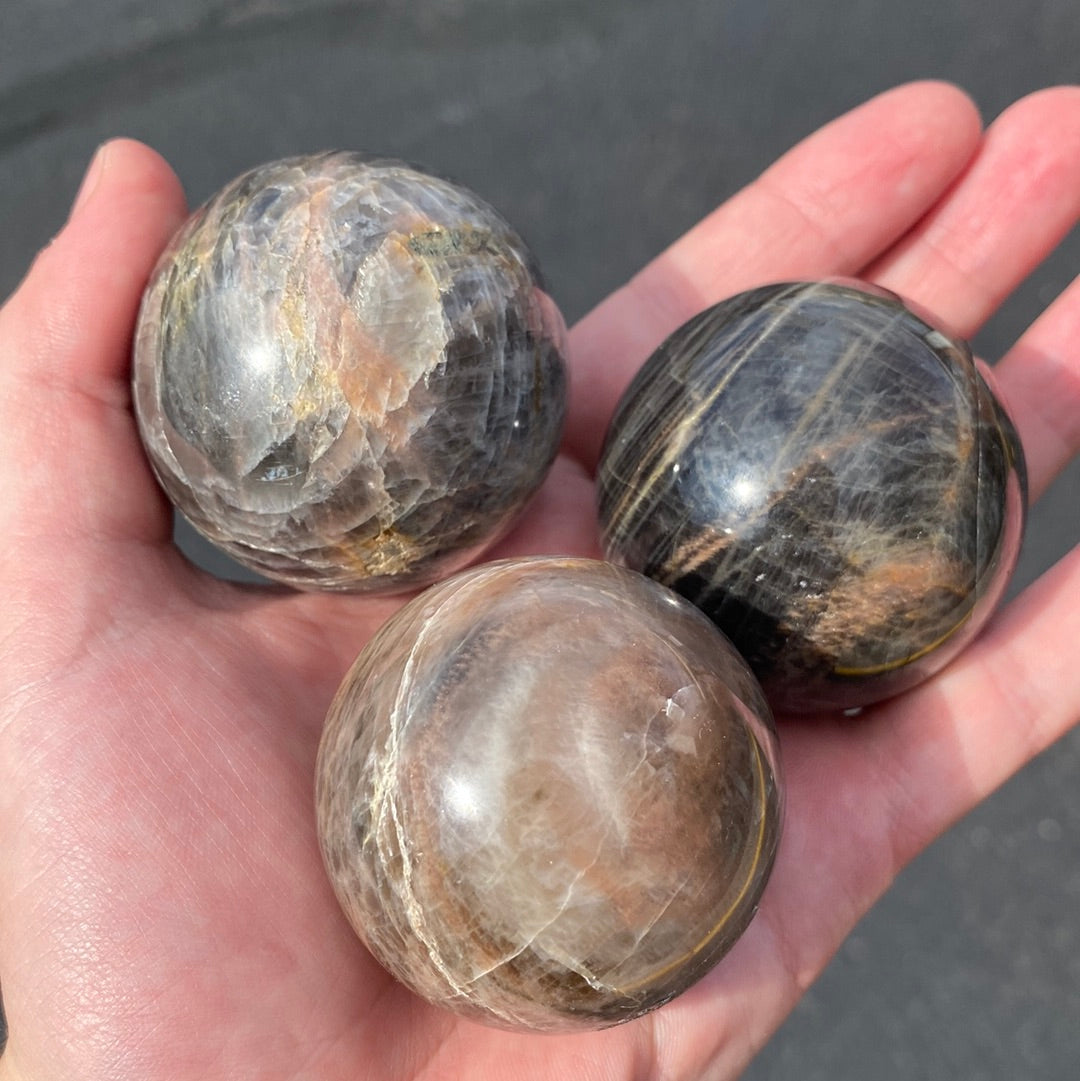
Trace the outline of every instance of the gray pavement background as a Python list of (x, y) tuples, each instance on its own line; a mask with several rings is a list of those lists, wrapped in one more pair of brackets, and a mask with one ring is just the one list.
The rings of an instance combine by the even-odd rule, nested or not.
[[(373, 0), (369, 2), (173, 0), (165, 6), (130, 0), (0, 0), (0, 296), (14, 288), (33, 254), (58, 229), (89, 155), (104, 138), (123, 133), (149, 141), (171, 159), (196, 203), (244, 168), (283, 154), (340, 146), (405, 157), (469, 184), (499, 206), (529, 240), (565, 313), (571, 321), (804, 134), (881, 89), (926, 75), (954, 80), (973, 94), (988, 120), (1021, 94), (1053, 82), (1080, 82), (1080, 16), (1074, 0), (1031, 0), (1023, 5), (972, 0), (631, 0), (591, 3), (568, 0)], [(1071, 733), (917, 860), (849, 938), (832, 965), (746, 1074), (749, 1081), (960, 1078), (966, 1081), (1075, 1080), (1080, 1062), (1080, 732)], [(1075, 464), (1034, 512), (1017, 584), (1027, 584), (1080, 538), (1080, 467)], [(975, 340), (978, 352), (992, 360), (1080, 269), (1080, 236), (1074, 234)]]

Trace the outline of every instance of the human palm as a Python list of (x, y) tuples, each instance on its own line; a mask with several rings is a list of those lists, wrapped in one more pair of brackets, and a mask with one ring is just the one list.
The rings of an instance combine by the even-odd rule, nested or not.
[[(371, 633), (402, 601), (303, 594), (223, 583), (190, 566), (171, 544), (171, 516), (141, 454), (130, 409), (126, 360), (139, 293), (158, 252), (183, 213), (182, 194), (167, 166), (144, 146), (111, 143), (69, 221), (0, 316), (0, 460), (7, 464), (0, 518), (0, 973), (11, 1033), (0, 1081), (248, 1079), (677, 1078), (735, 1078), (906, 860), (1080, 716), (1080, 677), (1064, 643), (1080, 641), (1080, 550), (1071, 554), (999, 615), (970, 649), (929, 684), (853, 719), (780, 720), (788, 793), (787, 829), (760, 913), (728, 959), (681, 998), (638, 1022), (596, 1034), (535, 1037), (486, 1029), (428, 1007), (384, 974), (346, 927), (321, 868), (313, 825), (312, 776), (321, 720), (339, 679)], [(676, 324), (720, 297), (769, 280), (849, 274), (871, 278), (922, 304), (969, 336), (1080, 216), (1080, 91), (1060, 88), (1023, 100), (982, 134), (971, 106), (955, 89), (922, 83), (880, 97), (812, 136), (603, 303), (572, 332), (573, 399), (564, 452), (524, 520), (490, 557), (547, 552), (597, 554), (591, 477), (605, 420), (634, 369)], [(1073, 284), (1023, 337), (997, 369), (1028, 453), (1032, 492), (1037, 495), (1080, 446), (1080, 284)]]

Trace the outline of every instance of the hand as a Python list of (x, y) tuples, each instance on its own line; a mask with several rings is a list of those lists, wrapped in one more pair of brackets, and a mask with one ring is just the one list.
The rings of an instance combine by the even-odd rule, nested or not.
[[(787, 833), (760, 914), (731, 954), (707, 979), (664, 1009), (619, 1029), (569, 1037), (529, 1037), (480, 1028), (428, 1007), (390, 979), (361, 947), (341, 917), (320, 864), (312, 816), (312, 772), (322, 716), (354, 653), (401, 601), (300, 594), (221, 583), (189, 565), (171, 543), (171, 516), (142, 455), (127, 392), (129, 342), (139, 295), (155, 257), (184, 211), (178, 182), (157, 155), (133, 142), (113, 142), (96, 160), (69, 221), (0, 315), (0, 461), (6, 463), (0, 527), (0, 973), (11, 1032), (0, 1081), (179, 1081), (214, 1078), (307, 1079), (514, 1078), (734, 1078), (773, 1032), (852, 927), (909, 858), (1080, 717), (1080, 676), (1072, 644), (1080, 639), (1080, 550), (1075, 550), (1000, 614), (969, 650), (931, 682), (854, 720), (804, 724), (780, 720), (788, 787)], [(564, 454), (521, 525), (490, 557), (547, 552), (596, 554), (591, 476), (605, 422), (633, 370), (676, 324), (717, 299), (758, 283), (795, 277), (864, 276), (899, 291), (970, 336), (1080, 215), (1080, 90), (1051, 90), (1019, 102), (982, 135), (972, 105), (953, 88), (921, 83), (883, 95), (812, 136), (665, 252), (572, 331), (573, 401)], [(1027, 451), (1035, 497), (1080, 445), (1080, 283), (1074, 283), (1024, 335), (997, 369)]]

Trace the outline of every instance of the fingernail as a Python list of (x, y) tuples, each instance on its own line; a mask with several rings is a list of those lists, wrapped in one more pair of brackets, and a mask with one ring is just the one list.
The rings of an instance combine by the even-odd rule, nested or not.
[(88, 166), (72, 205), (71, 215), (78, 213), (88, 202), (99, 185), (104, 172), (105, 162), (108, 155), (108, 144), (103, 144), (97, 149)]

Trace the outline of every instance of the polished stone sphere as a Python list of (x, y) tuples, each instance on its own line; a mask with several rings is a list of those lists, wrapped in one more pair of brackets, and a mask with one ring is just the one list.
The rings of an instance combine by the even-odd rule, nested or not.
[(497, 562), (477, 567), (423, 592), (384, 626), (349, 671), (330, 709), (319, 753), (316, 796), (321, 847), (335, 891), (350, 922), (377, 959), (410, 988), (437, 1005), (496, 1026), (537, 1031), (572, 1031), (619, 1024), (661, 1005), (706, 974), (751, 920), (773, 861), (782, 816), (776, 740), (768, 708), (748, 668), (710, 621), (681, 598), (641, 575), (597, 561), (552, 558)]
[(565, 406), (564, 323), (539, 283), (533, 260), (519, 237), (494, 210), (469, 191), (401, 164), (350, 153), (327, 153), (269, 163), (238, 178), (191, 216), (162, 257), (145, 292), (136, 336), (133, 392), (141, 434), (155, 472), (166, 493), (201, 533), (245, 566), (293, 586), (336, 590), (398, 591), (425, 584), (467, 564), (505, 531), (542, 480), (558, 446)]
[(606, 556), (655, 578), (697, 604), (727, 633), (759, 678), (774, 709), (809, 711), (857, 708), (910, 688), (944, 666), (975, 636), (1001, 597), (1017, 558), (1025, 514), (1025, 466), (1016, 431), (965, 343), (932, 327), (891, 294), (867, 285), (834, 282), (771, 285), (746, 292), (706, 310), (676, 331), (645, 364), (619, 404), (606, 439), (599, 471), (599, 505)]

